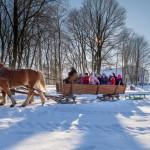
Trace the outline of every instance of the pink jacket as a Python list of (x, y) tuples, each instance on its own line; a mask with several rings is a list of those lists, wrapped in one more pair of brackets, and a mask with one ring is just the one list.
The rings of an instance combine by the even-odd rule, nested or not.
[(89, 78), (89, 84), (94, 84), (92, 85), (99, 84), (100, 84), (99, 80), (97, 79), (98, 78), (93, 75), (92, 74)]

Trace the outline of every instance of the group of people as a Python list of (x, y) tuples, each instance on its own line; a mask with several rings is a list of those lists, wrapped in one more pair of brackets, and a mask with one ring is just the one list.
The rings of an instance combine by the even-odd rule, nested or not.
[(108, 76), (104, 73), (103, 74), (99, 74), (91, 73), (90, 75), (87, 73), (83, 74), (85, 75), (80, 75), (79, 78), (79, 84), (85, 84), (100, 85), (98, 84), (103, 85), (123, 85), (123, 82), (122, 77), (119, 73), (116, 77), (115, 73), (112, 73), (112, 75)]
[(68, 73), (68, 77), (62, 81), (66, 84), (76, 83), (81, 84), (85, 84), (100, 85), (98, 84), (103, 85), (123, 85), (123, 83), (122, 76), (120, 74), (116, 75), (114, 74), (116, 73), (112, 73), (112, 75), (108, 76), (104, 73), (103, 74), (99, 74), (91, 73), (90, 75), (87, 73), (86, 72), (83, 76), (81, 73), (78, 77), (78, 74), (75, 68), (72, 67), (70, 72)]

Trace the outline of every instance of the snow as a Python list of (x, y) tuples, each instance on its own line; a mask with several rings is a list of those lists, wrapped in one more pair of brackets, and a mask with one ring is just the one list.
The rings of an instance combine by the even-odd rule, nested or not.
[[(123, 94), (120, 101), (110, 102), (99, 102), (96, 100), (96, 95), (90, 95), (86, 94), (84, 95), (77, 96), (78, 104), (57, 104), (52, 101), (47, 101), (44, 107), (41, 106), (39, 98), (36, 98), (36, 104), (31, 105), (24, 108), (19, 107), (9, 108), (9, 104), (0, 108), (0, 150), (69, 150), (150, 150), (150, 99), (140, 100), (125, 100)], [(54, 86), (48, 86), (48, 93), (56, 94)], [(26, 97), (20, 94), (15, 97), (20, 100), (18, 106)], [(137, 88), (136, 91), (143, 92), (148, 91), (150, 88)], [(126, 92), (131, 92), (128, 88)]]

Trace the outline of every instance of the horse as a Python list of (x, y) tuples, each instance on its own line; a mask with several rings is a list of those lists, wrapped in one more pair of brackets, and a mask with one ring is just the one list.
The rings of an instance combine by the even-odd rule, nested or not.
[[(43, 75), (40, 71), (36, 71), (31, 69), (10, 69), (5, 67), (0, 64), (0, 77), (7, 79), (9, 86), (10, 90), (12, 88), (20, 87), (22, 86), (27, 87), (28, 91), (29, 91), (27, 97), (27, 98), (22, 105), (22, 107), (25, 107), (28, 103), (29, 105), (30, 100), (32, 100), (34, 95), (34, 90), (36, 90), (38, 92), (41, 99), (42, 106), (43, 105), (44, 105), (46, 98), (44, 94), (45, 90), (46, 92), (46, 87)], [(11, 99), (12, 103), (11, 107), (15, 106), (16, 103), (17, 102)], [(4, 103), (3, 101), (2, 103)]]
[(0, 105), (4, 105), (6, 102), (6, 93), (8, 95), (12, 102), (12, 103), (11, 107), (16, 104), (16, 103), (13, 97), (12, 96), (11, 92), (9, 88), (9, 84), (7, 80), (7, 79), (0, 77), (0, 89), (2, 92), (3, 101), (0, 103)]
[(64, 82), (62, 83), (69, 84), (76, 83), (78, 79), (78, 75), (76, 69), (72, 67), (70, 72), (68, 73), (68, 77), (62, 81)]

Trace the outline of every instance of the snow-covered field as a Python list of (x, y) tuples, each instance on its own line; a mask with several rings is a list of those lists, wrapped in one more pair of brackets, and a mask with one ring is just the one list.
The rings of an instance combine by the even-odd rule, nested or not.
[[(38, 99), (36, 104), (28, 106), (25, 108), (17, 107), (13, 108), (9, 108), (9, 104), (0, 108), (0, 150), (150, 150), (150, 99), (140, 100), (125, 100), (122, 96), (122, 100), (114, 102), (99, 102), (95, 100), (96, 96), (92, 95), (82, 95), (77, 97), (78, 99), (78, 104), (57, 104), (52, 101), (47, 102), (43, 108)], [(55, 91), (53, 87), (49, 87), (47, 92), (55, 94)], [(138, 88), (137, 90), (138, 92), (148, 90), (150, 91), (149, 87), (144, 90)], [(21, 99), (25, 98), (21, 95), (17, 95), (16, 98)]]

